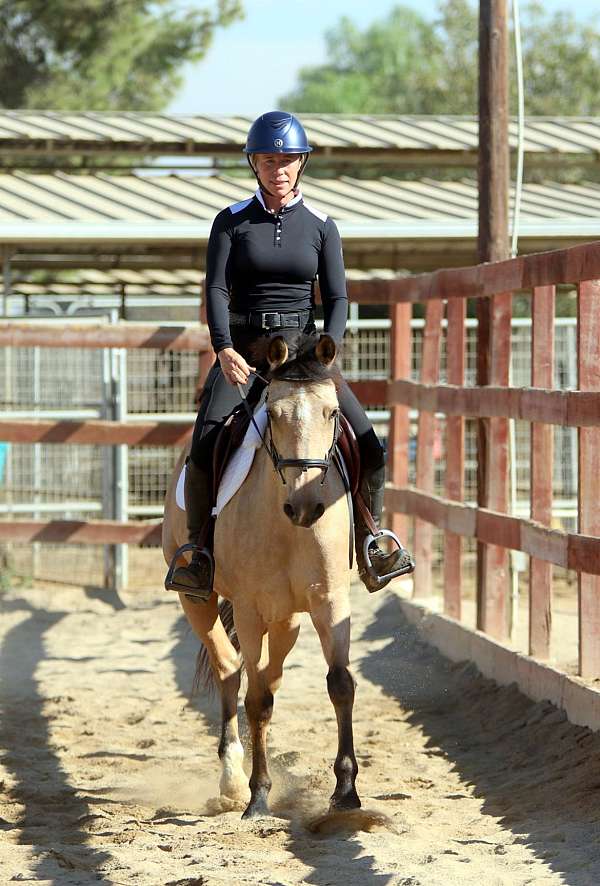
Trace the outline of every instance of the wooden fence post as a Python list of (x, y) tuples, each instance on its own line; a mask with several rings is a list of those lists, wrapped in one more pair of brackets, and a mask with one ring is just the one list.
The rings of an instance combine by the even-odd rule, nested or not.
[[(550, 389), (554, 387), (554, 341), (555, 285), (533, 287), (532, 302), (531, 382), (533, 388)], [(553, 495), (553, 427), (549, 424), (532, 423), (530, 441), (530, 494), (531, 518), (551, 528)], [(529, 654), (546, 660), (550, 653), (552, 606), (552, 564), (531, 556), (529, 575)]]
[[(423, 384), (436, 384), (439, 379), (442, 322), (444, 307), (444, 301), (435, 299), (427, 302), (422, 346), (420, 379)], [(419, 412), (418, 425), (416, 474), (416, 485), (418, 489), (430, 493), (434, 491), (435, 470), (434, 447), (436, 417), (434, 413), (422, 410)], [(433, 525), (416, 517), (414, 536), (414, 556), (416, 566), (414, 576), (414, 597), (430, 597), (433, 591), (432, 580), (433, 550)]]
[[(600, 280), (580, 282), (578, 297), (578, 386), (581, 391), (600, 390)], [(579, 438), (579, 475), (578, 491), (579, 533), (596, 536), (600, 536), (600, 427), (581, 427), (578, 432)], [(578, 577), (579, 593), (579, 671), (582, 677), (600, 678), (600, 577), (580, 572)]]
[[(452, 298), (447, 303), (446, 361), (447, 371), (447, 381), (449, 385), (463, 386), (465, 369), (465, 334), (466, 298)], [(459, 415), (446, 417), (445, 490), (448, 499), (462, 502), (464, 494), (464, 418)], [(462, 540), (460, 535), (447, 531), (444, 535), (444, 613), (459, 620), (461, 616), (462, 558)]]
[[(509, 556), (507, 547), (487, 543), (483, 548), (481, 560), (482, 572), (478, 602), (477, 627), (499, 640), (509, 637)], [(489, 418), (487, 427), (485, 507), (506, 513), (508, 501), (508, 459), (509, 429), (508, 418)], [(489, 361), (490, 385), (508, 387), (511, 352), (511, 329), (512, 293), (504, 293), (491, 297), (491, 311)]]
[[(409, 450), (409, 407), (395, 403), (390, 408), (390, 417), (388, 437), (388, 478), (396, 486), (403, 487), (408, 484)], [(390, 371), (391, 379), (410, 379), (412, 362), (411, 331), (412, 305), (408, 303), (398, 303), (390, 306), (391, 327), (390, 332)], [(408, 517), (398, 512), (393, 512), (388, 519), (388, 526), (396, 533), (403, 543), (408, 544)]]

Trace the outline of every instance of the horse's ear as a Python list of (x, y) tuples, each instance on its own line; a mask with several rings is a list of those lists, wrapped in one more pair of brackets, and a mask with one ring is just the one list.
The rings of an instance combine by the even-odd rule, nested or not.
[(272, 371), (284, 364), (288, 358), (288, 347), (285, 339), (281, 336), (276, 336), (269, 341), (267, 353), (267, 360)]
[(337, 351), (337, 347), (335, 342), (332, 337), (327, 334), (323, 334), (320, 338), (315, 350), (315, 353), (318, 361), (322, 364), (327, 367), (331, 366), (335, 359)]

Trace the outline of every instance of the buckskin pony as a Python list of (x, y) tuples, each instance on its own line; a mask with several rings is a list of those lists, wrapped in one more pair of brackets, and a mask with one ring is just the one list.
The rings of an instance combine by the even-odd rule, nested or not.
[[(336, 785), (330, 803), (330, 811), (355, 809), (361, 806), (355, 783), (358, 768), (353, 745), (352, 713), (356, 686), (348, 667), (351, 617), (349, 597), (351, 575), (348, 546), (350, 518), (344, 483), (331, 457), (340, 419), (336, 389), (335, 342), (328, 336), (299, 345), (293, 356), (283, 336), (269, 340), (266, 361), (270, 367), (267, 397), (268, 427), (246, 480), (217, 517), (214, 536), (215, 592), (206, 605), (179, 595), (186, 617), (205, 648), (198, 660), (210, 669), (221, 698), (222, 726), (218, 752), (221, 763), (221, 798), (245, 805), (244, 818), (268, 813), (270, 782), (266, 746), (275, 692), (280, 686), (285, 658), (293, 647), (299, 632), (300, 613), (307, 611), (317, 632), (328, 667), (327, 686), (338, 724), (338, 748), (334, 766)], [(187, 538), (184, 513), (175, 503), (176, 482), (187, 452), (183, 452), (167, 492), (163, 533), (163, 550), (167, 564)], [(246, 710), (252, 747), (252, 769), (249, 781), (242, 768), (243, 750), (238, 734), (237, 708), (242, 662), (247, 672)], [(239, 654), (226, 621), (231, 612), (240, 649)], [(226, 601), (218, 607), (217, 593)]]

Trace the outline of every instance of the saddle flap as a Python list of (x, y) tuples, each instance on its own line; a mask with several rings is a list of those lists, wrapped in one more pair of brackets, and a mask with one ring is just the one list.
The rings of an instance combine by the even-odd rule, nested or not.
[(226, 468), (233, 454), (242, 444), (251, 419), (241, 404), (234, 411), (221, 428), (216, 438), (213, 451), (213, 502), (217, 500), (218, 491)]

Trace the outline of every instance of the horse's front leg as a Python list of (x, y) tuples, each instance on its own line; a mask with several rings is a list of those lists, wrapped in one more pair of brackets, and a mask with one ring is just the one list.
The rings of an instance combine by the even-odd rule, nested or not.
[(343, 593), (340, 600), (328, 599), (311, 612), (311, 618), (320, 638), (325, 658), (329, 667), (327, 678), (328, 693), (335, 710), (338, 730), (338, 748), (334, 768), (336, 779), (336, 787), (330, 801), (330, 809), (334, 810), (359, 808), (361, 804), (355, 785), (358, 767), (354, 749), (352, 715), (355, 691), (355, 682), (348, 667), (350, 640), (350, 609), (347, 593)]
[(258, 615), (245, 609), (240, 612), (236, 606), (235, 621), (248, 679), (248, 687), (245, 704), (252, 744), (252, 771), (249, 784), (251, 793), (250, 801), (242, 817), (249, 818), (269, 814), (268, 798), (272, 784), (268, 769), (267, 756), (267, 742), (268, 728), (272, 715), (274, 694), (279, 687), (285, 658), (295, 643), (299, 629), (299, 617), (295, 615), (288, 621), (268, 626), (268, 630)]

